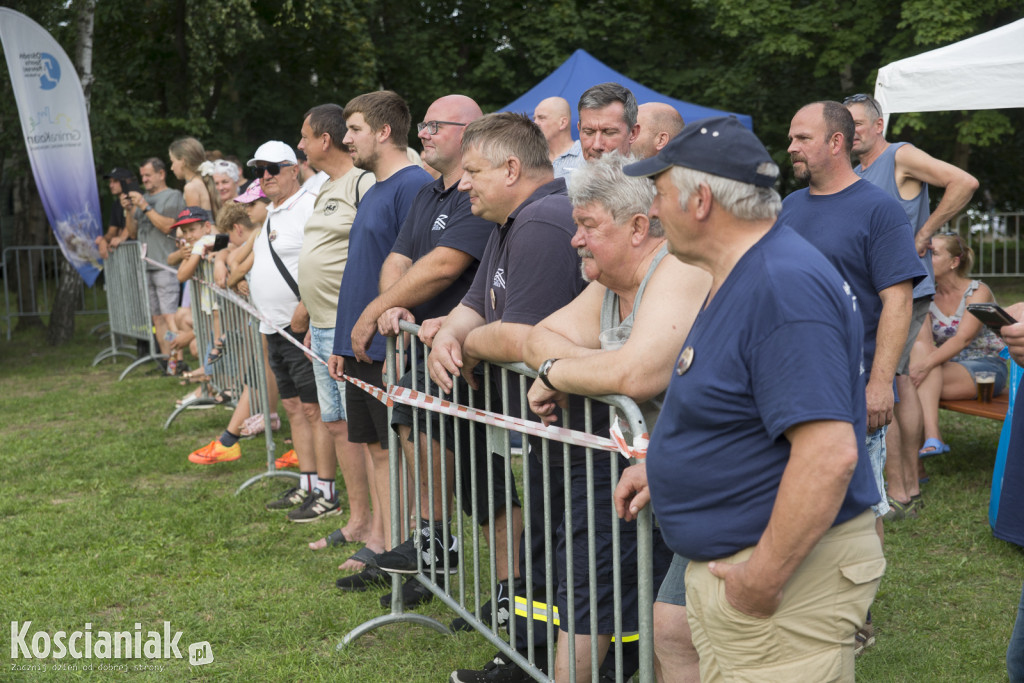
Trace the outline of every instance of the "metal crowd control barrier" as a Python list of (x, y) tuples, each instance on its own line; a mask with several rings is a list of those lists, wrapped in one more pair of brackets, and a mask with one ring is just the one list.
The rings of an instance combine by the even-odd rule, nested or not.
[[(135, 359), (119, 376), (119, 381), (124, 379), (132, 370), (148, 362), (168, 358), (160, 353), (153, 336), (153, 326), (148, 292), (149, 288), (145, 262), (142, 257), (141, 245), (137, 242), (126, 242), (114, 249), (107, 260), (104, 267), (110, 323), (110, 348), (102, 351), (93, 359), (93, 366), (109, 358), (124, 356)], [(118, 336), (144, 341), (148, 346), (148, 353), (141, 357), (124, 350), (119, 341)]]
[[(7, 341), (11, 339), (14, 319), (48, 314), (52, 309), (52, 299), (61, 267), (64, 258), (58, 246), (22, 246), (5, 248), (2, 255), (6, 333)], [(82, 298), (75, 314), (102, 314), (107, 312), (101, 305), (99, 287), (83, 288)], [(29, 291), (21, 290), (24, 285)]]
[(1022, 254), (1022, 241), (1024, 241), (1024, 213), (1018, 212), (1001, 213), (993, 212), (980, 215), (964, 214), (957, 218), (954, 230), (962, 237), (975, 253), (975, 262), (972, 268), (972, 277), (981, 278), (1004, 277), (1024, 277), (1024, 254)]
[[(398, 434), (392, 430), (389, 441), (392, 521), (392, 537), (400, 542), (401, 521), (416, 517), (421, 516), (421, 466), (447, 449), (455, 452), (453, 469), (440, 457), (440, 481), (427, 466), (426, 490), (430, 496), (428, 519), (443, 521), (443, 546), (451, 549), (450, 520), (462, 552), (455, 567), (446, 553), (443, 566), (425, 565), (421, 552), (415, 579), (537, 681), (553, 680), (558, 626), (568, 631), (570, 681), (576, 678), (576, 623), (572, 594), (574, 565), (571, 530), (582, 523), (588, 531), (586, 567), (590, 634), (609, 633), (598, 626), (594, 528), (598, 527), (593, 496), (610, 501), (619, 477), (621, 454), (586, 448), (584, 465), (570, 459), (569, 445), (563, 438), (533, 438), (533, 455), (524, 433), (522, 455), (513, 454), (509, 428), (486, 424), (486, 453), (480, 453), (474, 437), (467, 444), (457, 428), (451, 438), (426, 416), (436, 408), (413, 407), (414, 432), (427, 436), (425, 450), (417, 437), (412, 439), (413, 471), (408, 474)], [(624, 669), (624, 641), (637, 643), (639, 665), (634, 680), (653, 683), (653, 610), (654, 592), (651, 512), (648, 505), (641, 513), (636, 526), (637, 586), (623, 585), (620, 539), (622, 522), (613, 513), (602, 523), (611, 529), (614, 633), (602, 670), (612, 672), (619, 683), (630, 677)], [(450, 402), (471, 408), (488, 408), (505, 416), (527, 415), (526, 393), (536, 373), (522, 363), (484, 366), (483, 391), (460, 396), (457, 384)], [(618, 414), (625, 435), (647, 433), (642, 413), (633, 401), (620, 395), (583, 398), (586, 431), (590, 433), (604, 411)], [(401, 622), (416, 623), (450, 634), (448, 627), (429, 617), (405, 612), (398, 573), (392, 576), (391, 613), (365, 622), (345, 635), (338, 649), (380, 626)], [(493, 595), (499, 574), (515, 576), (516, 554), (522, 561), (516, 595), (510, 600), (508, 625), (502, 629), (498, 608), (482, 613), (486, 592)], [(513, 510), (513, 463), (523, 469), (518, 489), (522, 492), (522, 551), (517, 553), (511, 519), (505, 514), (506, 524), (481, 522), (484, 510), (492, 521), (498, 509)], [(587, 519), (574, 519), (570, 478), (574, 466), (586, 469)], [(637, 632), (625, 633), (623, 627), (623, 591), (637, 591)], [(398, 362), (405, 346), (389, 337), (387, 364), (387, 385), (396, 385)], [(433, 506), (435, 486), (446, 492), (449, 480), (460, 505), (449, 518), (450, 499), (444, 493), (440, 511)], [(563, 571), (569, 588), (566, 614), (557, 614), (555, 591)], [(565, 565), (556, 564), (555, 532), (560, 520), (565, 526)], [(609, 462), (608, 488), (595, 486), (595, 466)], [(594, 681), (599, 675), (597, 639), (592, 637), (589, 658)], [(493, 486), (498, 466), (503, 468), (507, 485), (501, 500)], [(425, 386), (413, 384), (415, 390), (438, 395), (427, 374)], [(413, 377), (426, 356), (412, 353), (411, 358)], [(500, 566), (494, 552), (503, 538), (506, 559)], [(485, 477), (486, 498), (477, 490), (478, 477)], [(469, 483), (470, 505), (462, 500), (465, 483)], [(554, 509), (559, 492), (564, 499), (564, 510)], [(419, 326), (402, 323), (403, 330), (414, 334)], [(499, 454), (500, 466), (485, 454)], [(518, 405), (510, 405), (511, 395), (518, 394)], [(440, 443), (440, 453), (435, 453), (432, 441)], [(566, 411), (562, 419), (567, 426), (571, 419)], [(469, 454), (467, 469), (460, 455)], [(485, 466), (477, 463), (479, 455), (485, 456)], [(405, 484), (412, 476), (411, 493)], [(469, 669), (480, 662), (466, 662)]]
[[(202, 385), (202, 394), (199, 398), (176, 407), (164, 424), (165, 430), (185, 411), (212, 404), (236, 406), (243, 397), (248, 403), (250, 415), (263, 414), (264, 430), (267, 458), (267, 471), (245, 481), (236, 491), (236, 495), (259, 480), (270, 477), (299, 478), (297, 473), (277, 470), (269, 403), (264, 355), (263, 336), (259, 331), (259, 320), (242, 305), (250, 303), (246, 298), (214, 286), (213, 263), (201, 261), (189, 283), (193, 323), (199, 360), (209, 376), (209, 382)], [(213, 363), (204, 363), (220, 339), (219, 358)]]

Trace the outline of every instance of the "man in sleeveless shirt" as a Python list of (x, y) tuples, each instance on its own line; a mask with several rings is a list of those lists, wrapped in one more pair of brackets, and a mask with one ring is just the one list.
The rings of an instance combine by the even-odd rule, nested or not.
[[(915, 232), (915, 246), (929, 276), (914, 288), (913, 314), (909, 335), (897, 368), (896, 388), (899, 398), (895, 411), (894, 426), (887, 436), (888, 463), (886, 470), (889, 494), (913, 517), (920, 492), (918, 473), (918, 451), (923, 441), (923, 414), (917, 392), (909, 377), (909, 360), (910, 350), (924, 321), (935, 288), (931, 262), (930, 243), (932, 235), (966, 206), (978, 186), (977, 180), (965, 171), (931, 156), (908, 143), (889, 143), (884, 136), (884, 122), (880, 105), (868, 94), (856, 94), (843, 100), (855, 120), (853, 154), (859, 157), (860, 164), (853, 170), (860, 176), (879, 186), (895, 198), (903, 208)], [(928, 185), (943, 188), (943, 197), (930, 213)]]
[[(567, 393), (592, 395), (623, 394), (636, 400), (643, 413), (648, 431), (653, 430), (677, 355), (711, 283), (708, 273), (668, 257), (662, 225), (646, 216), (655, 192), (649, 179), (625, 177), (620, 168), (631, 159), (612, 152), (575, 170), (569, 190), (577, 230), (572, 242), (581, 255), (583, 276), (590, 284), (576, 299), (535, 326), (525, 348), (525, 362), (536, 368), (547, 365), (544, 380), (536, 379), (529, 393), (530, 407), (547, 425), (554, 421), (556, 405), (565, 405)], [(655, 603), (655, 653), (659, 680), (699, 681), (698, 659), (689, 637), (682, 577), (687, 560), (675, 558)], [(665, 623), (675, 624), (675, 628), (658, 628)]]

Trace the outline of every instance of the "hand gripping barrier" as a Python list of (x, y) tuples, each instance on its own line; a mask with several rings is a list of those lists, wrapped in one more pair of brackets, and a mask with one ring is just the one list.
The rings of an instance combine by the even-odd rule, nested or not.
[[(526, 393), (536, 373), (521, 363), (500, 366), (484, 364), (479, 391), (457, 383), (451, 396), (441, 397), (422, 367), (429, 349), (413, 348), (409, 372), (398, 381), (406, 348), (390, 337), (387, 364), (387, 391), (370, 391), (388, 404), (391, 422), (411, 422), (411, 442), (392, 429), (389, 442), (393, 539), (405, 540), (403, 520), (428, 519), (435, 531), (419, 532), (423, 547), (458, 548), (460, 553), (444, 552), (432, 562), (429, 553), (418, 552), (417, 572), (410, 576), (538, 681), (553, 676), (558, 628), (567, 631), (570, 680), (576, 677), (576, 634), (600, 633), (613, 636), (603, 669), (622, 682), (636, 669), (635, 681), (653, 681), (653, 607), (654, 595), (652, 525), (648, 506), (633, 526), (617, 520), (610, 500), (623, 463), (619, 453), (644, 456), (646, 424), (634, 401), (620, 396), (574, 398), (559, 421), (573, 428), (546, 426), (527, 418)], [(448, 627), (434, 619), (405, 611), (399, 574), (392, 574), (391, 613), (368, 621), (346, 634), (337, 649), (381, 626), (398, 622), (418, 623), (448, 634)], [(493, 599), (500, 581), (515, 575), (519, 580), (503, 582), (505, 601), (489, 611), (484, 605), (489, 593)], [(599, 659), (598, 638), (590, 638), (589, 667), (596, 681)], [(557, 599), (559, 580), (568, 586), (568, 599)], [(612, 438), (598, 434), (609, 421), (613, 422)], [(522, 534), (511, 510), (520, 506)], [(419, 326), (402, 323), (403, 330), (415, 334)], [(512, 447), (515, 437), (522, 435), (522, 450)], [(475, 668), (481, 662), (465, 662), (466, 668)], [(559, 548), (559, 537), (569, 540)]]

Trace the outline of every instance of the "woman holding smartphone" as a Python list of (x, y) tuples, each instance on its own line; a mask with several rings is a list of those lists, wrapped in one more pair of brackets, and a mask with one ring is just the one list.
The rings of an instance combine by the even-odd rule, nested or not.
[(1008, 370), (1006, 360), (999, 355), (1005, 346), (1004, 342), (976, 318), (965, 313), (967, 304), (994, 302), (994, 297), (988, 286), (969, 277), (974, 257), (973, 252), (957, 233), (941, 233), (932, 238), (932, 261), (935, 274), (936, 292), (926, 321), (911, 353), (910, 376), (918, 390), (924, 413), (925, 442), (919, 452), (921, 458), (949, 451), (949, 446), (942, 441), (938, 419), (939, 401), (967, 399), (977, 396), (977, 372), (995, 372), (994, 396), (1002, 392), (1007, 380)]

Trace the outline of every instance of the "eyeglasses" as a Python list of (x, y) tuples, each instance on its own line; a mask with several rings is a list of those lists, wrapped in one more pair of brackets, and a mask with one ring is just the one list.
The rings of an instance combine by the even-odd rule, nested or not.
[(270, 163), (265, 165), (258, 165), (254, 167), (257, 178), (263, 178), (264, 173), (268, 173), (272, 176), (278, 176), (282, 169), (294, 165), (290, 163), (285, 163), (281, 164), (277, 163)]
[(428, 129), (429, 134), (433, 135), (437, 134), (441, 125), (450, 125), (464, 127), (469, 124), (463, 123), (446, 121), (442, 121), (432, 120), (434, 121), (429, 121), (417, 123), (417, 131), (421, 133), (424, 129)]

